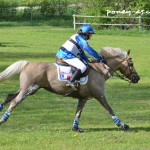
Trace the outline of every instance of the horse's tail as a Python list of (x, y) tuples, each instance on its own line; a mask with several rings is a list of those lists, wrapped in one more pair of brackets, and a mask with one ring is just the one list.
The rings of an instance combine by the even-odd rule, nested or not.
[(0, 73), (0, 82), (9, 78), (15, 75), (20, 73), (29, 62), (25, 60), (20, 60), (22, 61), (18, 61), (14, 63), (7, 68), (3, 71)]

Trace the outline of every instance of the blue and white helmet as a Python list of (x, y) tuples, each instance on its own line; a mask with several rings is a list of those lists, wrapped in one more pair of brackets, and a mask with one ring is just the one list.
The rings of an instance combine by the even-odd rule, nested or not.
[(88, 24), (83, 24), (80, 28), (80, 32), (83, 33), (89, 33), (94, 34), (94, 30), (92, 26)]

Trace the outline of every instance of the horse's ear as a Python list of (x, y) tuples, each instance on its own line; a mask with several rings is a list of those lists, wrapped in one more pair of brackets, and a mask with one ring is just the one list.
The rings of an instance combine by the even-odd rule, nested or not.
[(128, 55), (130, 55), (130, 48), (127, 52)]

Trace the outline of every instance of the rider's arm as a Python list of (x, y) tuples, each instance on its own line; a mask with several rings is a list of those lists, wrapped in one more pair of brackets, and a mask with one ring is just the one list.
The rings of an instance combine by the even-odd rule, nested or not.
[(88, 53), (99, 61), (105, 64), (107, 64), (106, 60), (102, 57), (92, 48), (87, 44), (88, 45), (85, 45), (84, 51), (85, 49)]
[(77, 42), (81, 48), (81, 49), (87, 51), (85, 52), (90, 53), (88, 54), (94, 57), (94, 58), (100, 61), (102, 58), (92, 47), (90, 47), (86, 40), (82, 37), (81, 36), (77, 36), (76, 38)]
[(93, 56), (95, 59), (99, 60), (103, 59), (102, 58), (93, 48), (88, 45), (88, 43), (84, 45), (83, 48), (85, 51), (89, 53), (89, 55)]

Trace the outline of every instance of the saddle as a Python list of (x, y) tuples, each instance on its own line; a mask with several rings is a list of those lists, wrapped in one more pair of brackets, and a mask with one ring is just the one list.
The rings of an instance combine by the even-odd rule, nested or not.
[[(70, 66), (69, 64), (58, 58), (56, 58), (56, 62), (54, 63), (57, 67), (58, 79), (60, 81), (69, 81), (71, 78), (73, 74), (77, 68), (73, 67), (75, 66)], [(89, 64), (88, 62), (88, 66), (86, 71), (85, 71), (80, 79), (79, 84), (83, 85), (87, 83), (88, 79), (89, 68), (92, 68), (98, 72), (104, 75), (108, 75), (109, 74), (109, 70), (105, 68), (104, 64), (100, 63), (95, 60), (92, 60)]]
[[(58, 58), (56, 58), (56, 62), (61, 65), (64, 66), (70, 66), (72, 70), (72, 74), (73, 73), (78, 69), (76, 67), (72, 66), (69, 65), (69, 64), (62, 60)], [(84, 77), (88, 75), (89, 71), (89, 67), (87, 67), (87, 68), (84, 73), (83, 73), (81, 77)]]
[[(73, 66), (71, 66), (62, 60), (57, 58), (56, 57), (56, 62), (54, 63), (57, 67), (58, 79), (60, 81), (69, 81), (71, 78), (73, 74), (73, 73), (78, 69)], [(89, 69), (87, 66), (87, 69), (82, 75), (79, 81), (79, 84), (83, 85), (87, 83), (88, 79), (88, 75)]]

